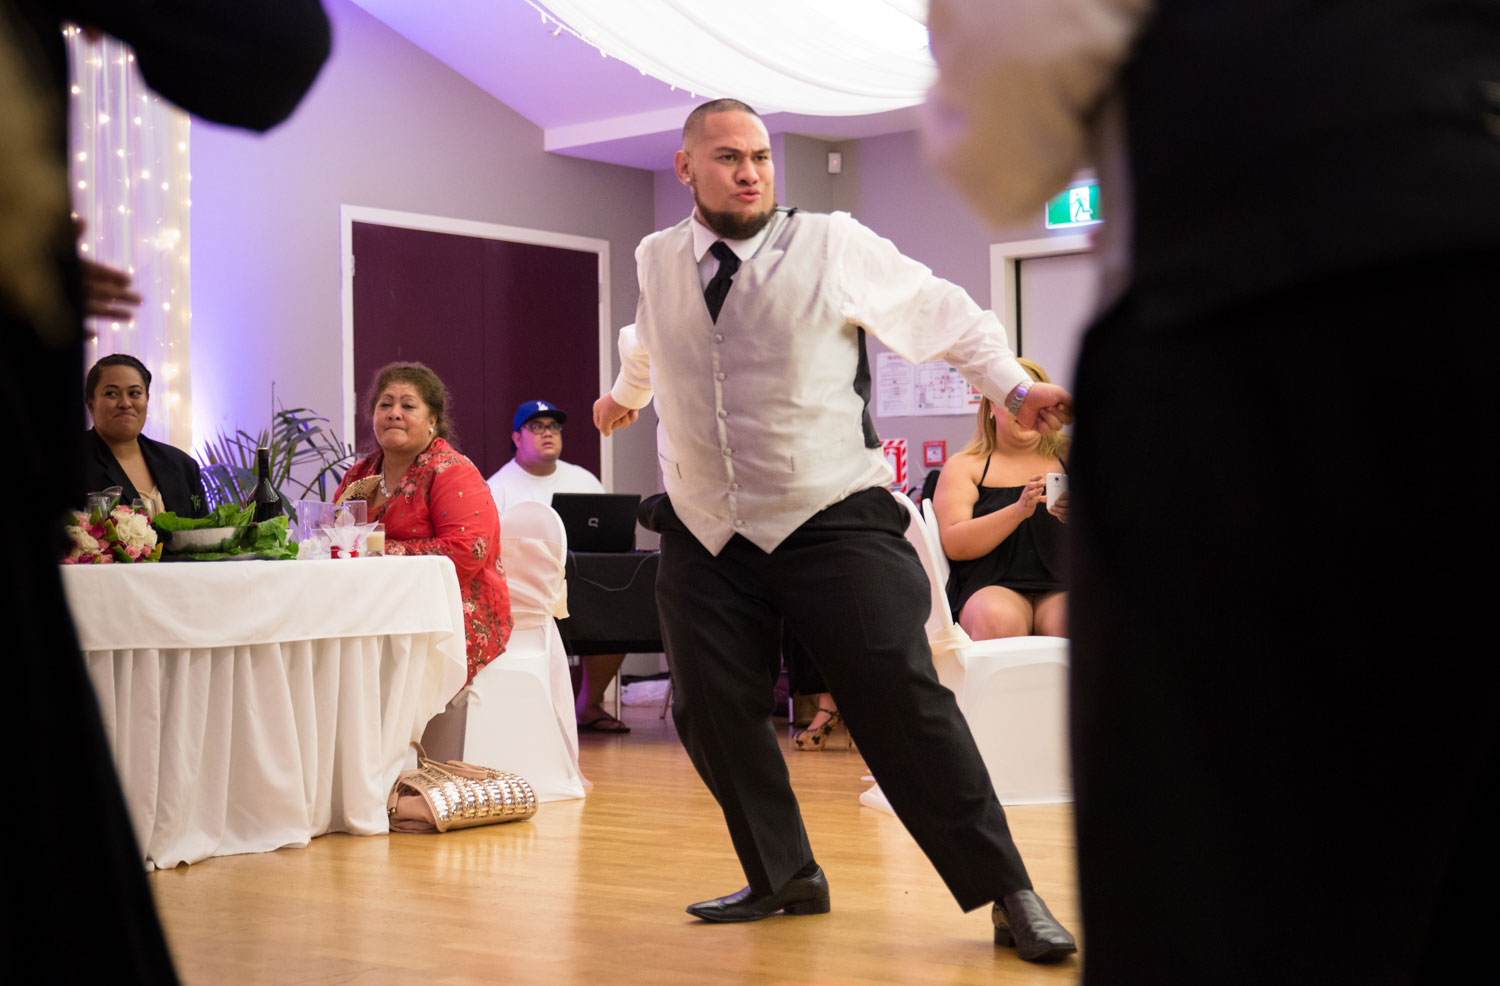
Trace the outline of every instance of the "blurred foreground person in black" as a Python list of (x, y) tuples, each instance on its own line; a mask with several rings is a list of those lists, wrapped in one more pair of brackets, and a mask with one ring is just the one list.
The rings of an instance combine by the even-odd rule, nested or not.
[(0, 923), (0, 952), (13, 960), (32, 954), (55, 982), (170, 983), (175, 981), (90, 684), (80, 657), (56, 567), (64, 549), (61, 519), (82, 488), (83, 407), (76, 397), (83, 365), (84, 316), (114, 312), (133, 301), (127, 285), (102, 268), (79, 266), (68, 198), (66, 60), (61, 28), (68, 20), (132, 44), (141, 73), (157, 91), (200, 117), (263, 131), (290, 115), (330, 51), (329, 25), (318, 0), (278, 0), (274, 3), (217, 0), (0, 0), (0, 387), (10, 410), (10, 532), (0, 556), (0, 626), (5, 630), (13, 744), (14, 796), (0, 829), (0, 842), (16, 857), (5, 876), (5, 922)]
[[(1500, 701), (1487, 580), (1496, 541), (1496, 283), (1500, 254), (1500, 0), (1266, 0), (933, 0), (929, 28), (943, 77), (933, 93), (931, 138), (942, 166), (996, 224), (1030, 217), (1090, 159), (1098, 163), (1105, 218), (1095, 245), (1105, 274), (1105, 308), (1085, 340), (1077, 377), (1072, 493), (1072, 716), (1087, 986), (1410, 984), (1496, 978), (1486, 949), (1497, 866), (1493, 833)], [(1170, 436), (1174, 467), (1161, 469), (1162, 436)]]

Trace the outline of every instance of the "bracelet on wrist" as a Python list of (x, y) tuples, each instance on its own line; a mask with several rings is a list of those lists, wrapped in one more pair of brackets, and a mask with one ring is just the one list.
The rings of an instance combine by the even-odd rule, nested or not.
[(1004, 403), (1005, 408), (1012, 416), (1016, 415), (1024, 402), (1033, 384), (1028, 380), (1017, 385), (1007, 397)]

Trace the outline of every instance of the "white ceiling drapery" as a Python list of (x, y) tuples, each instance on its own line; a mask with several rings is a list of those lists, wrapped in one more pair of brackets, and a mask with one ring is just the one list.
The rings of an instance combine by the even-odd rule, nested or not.
[(754, 5), (725, 3), (720, 0), (527, 0), (544, 15), (599, 50), (669, 84), (709, 98), (730, 97), (744, 100), (763, 113), (784, 112), (825, 116), (856, 116), (920, 105), (937, 72), (927, 46), (926, 0), (760, 0)]

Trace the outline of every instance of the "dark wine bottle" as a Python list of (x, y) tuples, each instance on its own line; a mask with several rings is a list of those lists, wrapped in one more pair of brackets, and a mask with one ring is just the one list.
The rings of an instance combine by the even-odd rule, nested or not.
[(254, 522), (259, 523), (284, 514), (284, 506), (282, 500), (271, 483), (270, 476), (270, 448), (257, 448), (257, 482), (251, 497), (254, 507)]

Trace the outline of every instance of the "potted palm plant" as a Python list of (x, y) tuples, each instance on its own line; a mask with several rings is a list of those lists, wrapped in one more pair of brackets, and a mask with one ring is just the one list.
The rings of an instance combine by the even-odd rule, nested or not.
[(339, 439), (326, 418), (306, 408), (280, 409), (274, 413), (270, 428), (253, 435), (242, 429), (220, 433), (198, 451), (210, 509), (224, 503), (247, 504), (257, 481), (256, 452), (261, 446), (270, 449), (270, 479), (287, 510), (290, 521), (296, 521), (295, 504), (302, 499), (326, 500), (341, 475), (356, 458), (354, 450)]

